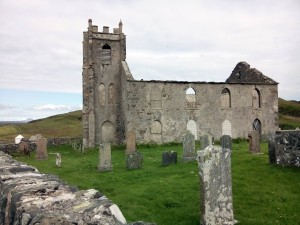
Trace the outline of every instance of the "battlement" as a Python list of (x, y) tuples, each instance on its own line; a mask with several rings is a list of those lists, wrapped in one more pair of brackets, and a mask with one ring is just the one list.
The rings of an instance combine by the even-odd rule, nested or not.
[(89, 19), (88, 22), (88, 30), (96, 33), (111, 34), (122, 34), (122, 30), (123, 24), (121, 20), (120, 19), (119, 26), (118, 28), (113, 28), (113, 33), (110, 33), (109, 31), (109, 27), (107, 26), (103, 26), (103, 28), (102, 32), (99, 32), (98, 30), (98, 26), (92, 24), (92, 19)]

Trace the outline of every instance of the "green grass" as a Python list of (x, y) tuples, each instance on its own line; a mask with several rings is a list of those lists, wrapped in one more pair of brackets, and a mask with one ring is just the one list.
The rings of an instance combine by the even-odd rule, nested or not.
[[(70, 146), (49, 147), (48, 152), (60, 152), (62, 156), (62, 168), (55, 168), (55, 155), (49, 155), (48, 161), (35, 161), (34, 156), (30, 158), (22, 157), (15, 157), (19, 160), (26, 162), (37, 167), (41, 172), (56, 174), (70, 185), (74, 185), (81, 189), (95, 188), (101, 192), (118, 205), (128, 221), (136, 221), (141, 220), (151, 222), (155, 222), (159, 225), (199, 225), (199, 185), (198, 168), (196, 162), (182, 163), (182, 145), (173, 144), (158, 146), (142, 145), (138, 147), (144, 157), (143, 169), (129, 171), (125, 169), (125, 161), (124, 146), (114, 147), (112, 153), (113, 172), (101, 173), (97, 171), (98, 157), (98, 150), (92, 149), (83, 154), (73, 151)], [(234, 214), (240, 225), (259, 225), (274, 224), (291, 225), (300, 224), (300, 169), (270, 165), (268, 161), (267, 144), (262, 144), (262, 155), (253, 155), (248, 152), (247, 142), (241, 141), (233, 144), (232, 165)], [(178, 151), (178, 164), (165, 167), (161, 167), (161, 157), (162, 151)]]

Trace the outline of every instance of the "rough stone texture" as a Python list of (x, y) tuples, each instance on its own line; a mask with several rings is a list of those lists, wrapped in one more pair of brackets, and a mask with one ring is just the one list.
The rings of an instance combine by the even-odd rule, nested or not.
[(183, 161), (186, 162), (193, 161), (195, 160), (197, 156), (195, 146), (195, 138), (193, 134), (188, 131), (187, 131), (183, 137), (183, 141), (182, 139), (183, 145)]
[(143, 157), (143, 156), (140, 152), (136, 151), (136, 152), (129, 154), (126, 155), (127, 159), (126, 157), (126, 169), (132, 170), (133, 169), (142, 169)]
[(171, 164), (177, 164), (177, 152), (172, 151), (170, 152), (163, 152), (162, 155), (162, 166), (167, 166)]
[(235, 222), (233, 216), (232, 188), (231, 167), (231, 150), (226, 148), (222, 148), (218, 146), (211, 145), (202, 150), (198, 151), (198, 158), (197, 156), (200, 177), (201, 199), (200, 205), (201, 207), (201, 215), (200, 224), (207, 225), (215, 225), (234, 224)]
[(276, 131), (269, 141), (269, 159), (270, 163), (273, 163), (285, 166), (289, 166), (300, 167), (300, 131), (298, 130), (283, 130), (281, 131)]
[[(125, 132), (132, 130), (136, 131), (136, 143), (152, 143), (181, 142), (182, 137), (188, 128), (196, 134), (201, 134), (205, 129), (210, 128), (214, 137), (218, 139), (224, 134), (230, 134), (232, 138), (247, 138), (248, 131), (252, 129), (254, 120), (259, 119), (262, 126), (262, 136), (266, 137), (278, 128), (278, 84), (260, 73), (253, 70), (256, 79), (234, 81), (230, 79), (226, 82), (202, 82), (142, 80), (134, 80), (126, 62), (126, 38), (119, 27), (117, 33), (108, 33), (98, 32), (97, 26), (89, 24), (88, 31), (84, 32), (83, 46), (83, 147), (90, 147), (104, 142), (119, 143), (125, 143)], [(105, 64), (104, 60), (103, 51), (108, 49), (102, 49), (107, 43), (111, 49), (111, 64)], [(248, 68), (244, 62), (238, 64), (236, 68)], [(195, 94), (191, 97), (187, 92), (189, 88), (193, 89)]]
[(55, 176), (42, 174), (38, 173), (37, 169), (14, 160), (8, 155), (0, 152), (0, 189), (1, 193), (0, 202), (0, 225), (7, 225), (11, 224), (18, 225), (38, 224), (43, 225), (55, 224), (56, 225), (67, 225), (72, 224), (85, 225), (89, 224), (98, 225), (117, 225), (126, 224), (126, 221), (118, 207), (99, 192), (93, 189), (79, 191), (75, 188), (66, 185)]
[[(0, 145), (0, 151), (1, 151), (10, 155), (11, 155), (15, 154), (19, 152), (19, 145), (17, 144), (4, 144)], [(29, 151), (32, 152), (36, 150), (36, 144), (34, 143), (29, 143), (28, 146)]]
[(42, 137), (43, 136), (39, 137), (36, 141), (37, 150), (36, 151), (36, 159), (39, 160), (44, 160), (48, 159), (47, 146), (47, 139)]
[(100, 144), (99, 149), (99, 159), (98, 170), (102, 172), (111, 171), (112, 171), (111, 154), (111, 144), (109, 143), (103, 143), (105, 144)]
[(230, 76), (226, 81), (228, 83), (246, 83), (265, 84), (279, 84), (270, 78), (262, 74), (261, 72), (254, 68), (250, 68), (250, 66), (248, 63), (244, 62), (239, 62), (236, 66), (232, 72)]
[(207, 134), (205, 135), (201, 135), (200, 138), (201, 146), (201, 150), (205, 149), (206, 147), (212, 145), (213, 143), (213, 137), (211, 135)]
[(260, 135), (258, 131), (254, 130), (250, 132), (249, 132), (248, 136), (249, 140), (249, 148), (250, 152), (254, 154), (256, 153), (260, 153), (261, 149), (260, 151)]
[(128, 133), (127, 131), (126, 140), (126, 152), (124, 153), (128, 154), (131, 154), (135, 152), (136, 150), (136, 135), (135, 131), (129, 131)]

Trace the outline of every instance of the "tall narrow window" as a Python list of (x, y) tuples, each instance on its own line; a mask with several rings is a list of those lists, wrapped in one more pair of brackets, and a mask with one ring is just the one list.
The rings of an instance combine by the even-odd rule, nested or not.
[(99, 102), (100, 106), (104, 106), (105, 104), (105, 88), (104, 84), (100, 84), (99, 87)]
[(108, 90), (108, 104), (111, 105), (115, 104), (116, 95), (115, 86), (112, 84), (110, 84)]
[(105, 44), (102, 48), (101, 52), (102, 64), (111, 64), (111, 47), (107, 44)]
[(221, 103), (222, 109), (226, 109), (231, 108), (231, 96), (230, 92), (228, 88), (224, 88), (221, 93)]
[(253, 96), (252, 103), (254, 109), (257, 109), (261, 107), (260, 93), (258, 89), (254, 89), (253, 91), (253, 95), (251, 96)]
[(190, 88), (187, 89), (186, 94), (186, 104), (187, 108), (195, 108), (196, 106), (195, 90), (194, 89), (190, 87)]
[(150, 98), (150, 105), (151, 109), (161, 109), (162, 107), (162, 98), (161, 91), (158, 87), (154, 87), (151, 89)]

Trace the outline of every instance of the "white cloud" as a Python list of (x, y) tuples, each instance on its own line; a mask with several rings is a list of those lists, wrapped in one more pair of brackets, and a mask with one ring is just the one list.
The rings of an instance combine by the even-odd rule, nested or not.
[(40, 110), (49, 110), (60, 111), (71, 110), (71, 107), (69, 106), (64, 105), (60, 105), (46, 104), (47, 105), (38, 106), (33, 109)]

